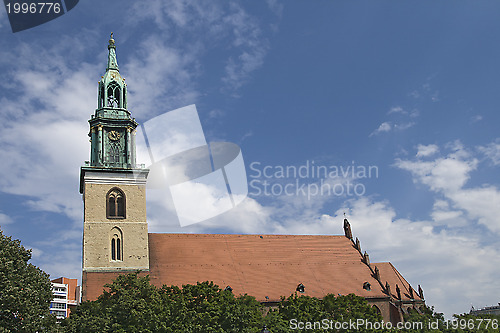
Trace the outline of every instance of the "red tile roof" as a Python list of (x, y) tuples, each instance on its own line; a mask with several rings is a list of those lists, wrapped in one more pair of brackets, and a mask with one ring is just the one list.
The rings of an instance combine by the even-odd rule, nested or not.
[[(351, 241), (344, 236), (295, 235), (239, 235), (217, 234), (149, 234), (150, 275), (152, 283), (157, 286), (194, 284), (205, 281), (211, 281), (223, 288), (230, 285), (235, 295), (248, 294), (263, 302), (279, 301), (281, 296), (288, 297), (296, 291), (297, 286), (301, 283), (305, 286), (305, 295), (321, 298), (329, 293), (345, 295), (351, 293), (368, 298), (387, 298), (388, 296), (368, 266), (363, 262), (363, 258)], [(84, 298), (90, 300), (96, 299), (102, 292), (104, 284), (109, 283), (119, 274), (128, 273), (127, 272), (83, 272)], [(396, 283), (399, 286), (403, 300), (409, 300), (409, 284), (390, 262), (371, 264), (372, 269), (379, 268), (382, 285), (389, 281), (392, 295), (396, 297)], [(365, 282), (370, 284), (371, 290), (362, 289)], [(420, 299), (415, 290), (414, 299)], [(140, 273), (145, 276), (148, 271)]]
[[(234, 294), (248, 294), (254, 296), (260, 301), (278, 301), (282, 295), (287, 297), (296, 291), (297, 284), (302, 283), (305, 287), (304, 295), (322, 297), (329, 293), (346, 295), (352, 293), (365, 297), (388, 297), (373, 276), (368, 266), (363, 263), (361, 254), (357, 251), (350, 240), (343, 236), (249, 235), (191, 234), (149, 234), (150, 266), (151, 282), (158, 286), (192, 284), (204, 281), (212, 281), (222, 287), (231, 286)], [(363, 282), (370, 282), (371, 291), (363, 289)]]

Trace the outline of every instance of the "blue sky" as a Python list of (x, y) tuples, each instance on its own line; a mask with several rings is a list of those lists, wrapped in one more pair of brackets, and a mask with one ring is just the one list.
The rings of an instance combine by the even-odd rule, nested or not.
[[(1, 170), (0, 187), (0, 226), (5, 233), (20, 239), (25, 246), (33, 248), (33, 262), (53, 276), (81, 277), (82, 201), (78, 192), (79, 168), (89, 158), (88, 121), (97, 104), (97, 82), (105, 71), (109, 33), (114, 32), (121, 75), (126, 78), (129, 91), (129, 108), (139, 123), (185, 105), (196, 104), (207, 140), (234, 142), (241, 147), (248, 178), (258, 189), (265, 179), (278, 190), (288, 184), (313, 187), (323, 183), (345, 190), (348, 183), (358, 186), (363, 195), (341, 193), (334, 195), (309, 193), (258, 195), (251, 187), (249, 197), (235, 209), (208, 221), (181, 229), (174, 215), (165, 217), (158, 201), (148, 196), (148, 219), (151, 232), (265, 233), (288, 234), (342, 234), (343, 212), (350, 219), (354, 233), (374, 261), (391, 261), (413, 286), (422, 285), (428, 303), (448, 315), (498, 303), (500, 263), (500, 179), (499, 93), (500, 89), (500, 4), (496, 1), (275, 1), (147, 1), (82, 1), (67, 14), (42, 26), (12, 34), (5, 11), (0, 11), (0, 115), (4, 128), (0, 132)], [(257, 170), (300, 167), (309, 164), (331, 168), (377, 166), (378, 176), (316, 177), (257, 177)]]

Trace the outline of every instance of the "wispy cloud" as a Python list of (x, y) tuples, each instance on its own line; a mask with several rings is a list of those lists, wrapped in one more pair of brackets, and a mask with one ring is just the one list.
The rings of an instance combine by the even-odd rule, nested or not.
[(476, 115), (472, 117), (471, 116), (471, 120), (473, 123), (481, 121), (483, 118), (483, 116), (481, 115)]
[(3, 213), (0, 213), (0, 227), (5, 225), (13, 223), (13, 219), (7, 215)]
[(390, 131), (392, 127), (390, 123), (391, 122), (383, 122), (379, 127), (370, 134), (370, 136), (373, 136), (379, 134), (379, 133), (388, 132)]
[(406, 109), (401, 106), (397, 105), (390, 108), (387, 114), (389, 116), (390, 120), (384, 122), (368, 136), (371, 137), (377, 135), (381, 133), (395, 131), (403, 131), (417, 125), (413, 118), (419, 117), (419, 112), (416, 108), (410, 111)]
[(495, 165), (500, 165), (500, 143), (498, 139), (496, 142), (489, 143), (488, 145), (478, 147), (478, 150), (488, 158)]
[(438, 146), (434, 144), (426, 145), (419, 144), (417, 148), (418, 151), (417, 152), (416, 156), (419, 157), (427, 157), (435, 154), (440, 151)]
[(130, 109), (134, 110), (134, 114), (144, 121), (163, 112), (194, 103), (197, 99), (199, 94), (196, 88), (195, 79), (200, 74), (197, 65), (197, 55), (195, 51), (185, 51), (167, 46), (163, 40), (157, 34), (150, 36), (139, 45), (138, 50), (124, 66), (126, 73), (130, 91)]
[[(252, 72), (261, 67), (268, 50), (268, 40), (264, 35), (258, 19), (247, 12), (237, 3), (229, 3), (222, 1), (198, 2), (179, 0), (166, 2), (156, 0), (147, 4), (139, 3), (135, 4), (135, 15), (133, 21), (136, 25), (145, 20), (153, 20), (159, 28), (169, 31), (174, 27), (183, 28), (174, 30), (180, 34), (167, 36), (174, 42), (170, 47), (178, 49), (178, 54), (185, 54), (186, 48), (185, 37), (196, 37), (197, 43), (190, 51), (196, 51), (198, 56), (202, 56), (204, 51), (222, 43), (229, 46), (224, 67), (220, 73), (224, 89), (235, 92), (250, 78)], [(280, 6), (271, 2), (269, 9), (277, 15), (280, 13)]]
[(395, 106), (391, 108), (388, 112), (388, 114), (399, 113), (403, 114), (407, 114), (409, 113), (400, 106)]
[(233, 46), (239, 50), (237, 56), (233, 56), (228, 59), (225, 68), (226, 75), (222, 78), (227, 87), (238, 88), (245, 83), (249, 77), (250, 73), (261, 67), (268, 49), (268, 43), (267, 39), (263, 38), (261, 29), (256, 19), (250, 16), (240, 7), (232, 3), (231, 6), (231, 14), (225, 17), (224, 22), (232, 27), (234, 37)]

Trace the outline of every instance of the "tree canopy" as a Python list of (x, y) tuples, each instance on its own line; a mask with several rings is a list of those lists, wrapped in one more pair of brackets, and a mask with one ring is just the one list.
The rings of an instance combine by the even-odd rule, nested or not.
[(181, 289), (175, 286), (158, 288), (150, 284), (149, 277), (140, 277), (136, 274), (120, 275), (96, 301), (82, 303), (70, 317), (62, 323), (68, 332), (237, 332), (257, 332), (261, 327), (262, 315), (260, 303), (250, 296), (240, 296), (236, 297), (228, 290), (222, 290), (213, 283), (205, 282), (194, 285), (184, 285)]
[(49, 314), (49, 307), (52, 296), (52, 290), (49, 275), (37, 267), (28, 262), (31, 258), (31, 250), (25, 249), (19, 240), (14, 240), (10, 237), (5, 236), (0, 229), (0, 332), (23, 332), (48, 331), (55, 322), (55, 318)]
[[(269, 309), (260, 304), (254, 297), (246, 295), (236, 296), (229, 290), (223, 290), (211, 282), (204, 282), (193, 285), (185, 285), (181, 288), (174, 286), (165, 286), (158, 288), (150, 284), (148, 276), (142, 277), (136, 274), (121, 275), (112, 283), (105, 287), (109, 288), (95, 301), (84, 302), (61, 324), (67, 332), (215, 332), (259, 332), (265, 324), (272, 333), (287, 332), (322, 332), (326, 330), (303, 330), (293, 327), (292, 320), (314, 322), (326, 319), (334, 321), (345, 321), (361, 318), (372, 321), (382, 321), (381, 317), (375, 309), (370, 306), (364, 298), (353, 295), (340, 296), (328, 295), (322, 299), (294, 294), (284, 299), (273, 309)], [(339, 330), (343, 332), (351, 332), (348, 330)]]

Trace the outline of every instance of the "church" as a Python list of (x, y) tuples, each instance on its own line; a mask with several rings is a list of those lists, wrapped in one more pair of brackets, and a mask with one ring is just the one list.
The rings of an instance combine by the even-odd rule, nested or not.
[(117, 275), (139, 271), (150, 276), (151, 283), (157, 286), (193, 284), (204, 281), (212, 281), (220, 287), (230, 289), (235, 295), (246, 294), (253, 296), (266, 306), (275, 306), (283, 296), (287, 297), (294, 293), (320, 298), (328, 294), (345, 295), (352, 293), (365, 298), (382, 316), (385, 321), (398, 322), (403, 321), (403, 314), (411, 309), (419, 312), (425, 304), (423, 292), (419, 285), (416, 291), (390, 262), (371, 263), (367, 252), (363, 253), (358, 238), (354, 239), (349, 221), (344, 218), (344, 235), (319, 236), (311, 235), (265, 235), (148, 233), (148, 226), (146, 214), (146, 183), (149, 171), (136, 164), (135, 132), (138, 124), (127, 109), (127, 87), (117, 64), (115, 40), (111, 34), (106, 72), (99, 82), (97, 109), (89, 121), (91, 148), (90, 160), (80, 170), (80, 190), (84, 204), (82, 283), (82, 300), (94, 300), (102, 294), (104, 285), (111, 282)]

